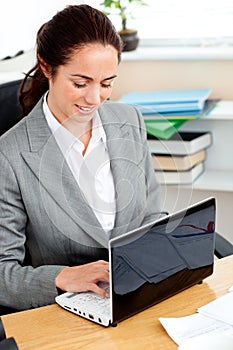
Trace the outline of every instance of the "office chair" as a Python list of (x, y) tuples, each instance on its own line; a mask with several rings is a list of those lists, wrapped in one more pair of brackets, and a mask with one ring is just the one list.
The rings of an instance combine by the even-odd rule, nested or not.
[[(0, 84), (0, 136), (13, 126), (19, 121), (18, 117), (20, 113), (20, 107), (18, 101), (18, 94), (21, 83), (22, 80), (17, 80), (8, 82)], [(16, 310), (6, 307), (0, 305), (0, 315), (8, 314), (16, 311)]]
[(4, 83), (0, 85), (0, 136), (17, 123), (20, 120), (18, 119), (20, 112), (20, 107), (18, 101), (18, 94), (21, 83), (22, 80), (14, 80), (16, 81), (12, 81)]
[(222, 258), (233, 254), (233, 246), (231, 243), (218, 233), (216, 233), (215, 238), (215, 248), (214, 253), (217, 258)]
[(0, 350), (19, 350), (19, 349), (15, 340), (13, 337), (12, 337), (5, 339), (0, 342)]
[(18, 350), (18, 347), (14, 338), (13, 337), (7, 338), (6, 337), (6, 336), (3, 324), (0, 318), (0, 350)]

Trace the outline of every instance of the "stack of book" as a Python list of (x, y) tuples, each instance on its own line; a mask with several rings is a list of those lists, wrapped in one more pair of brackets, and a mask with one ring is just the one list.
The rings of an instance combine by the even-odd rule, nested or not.
[(148, 143), (150, 151), (152, 155), (153, 164), (157, 180), (162, 184), (191, 184), (204, 170), (204, 165), (206, 157), (206, 148), (210, 146), (212, 142), (212, 134), (209, 132), (176, 132), (169, 140), (160, 139), (152, 135), (148, 135)]
[(208, 99), (212, 90), (207, 88), (205, 89), (170, 90), (164, 91), (136, 92), (129, 93), (122, 96), (119, 102), (130, 104), (138, 107), (144, 117), (147, 133), (154, 136), (165, 139), (169, 139), (172, 135), (176, 133), (179, 127), (184, 124), (187, 120), (194, 119), (198, 119), (207, 115), (215, 106), (218, 100), (214, 100)]
[(133, 92), (123, 95), (119, 102), (122, 102), (138, 106), (141, 111), (143, 115), (157, 115), (158, 113), (163, 114), (178, 112), (178, 113), (185, 112), (195, 112), (199, 113), (203, 109), (205, 102), (211, 93), (211, 89), (198, 89), (176, 90), (155, 91), (143, 92)]

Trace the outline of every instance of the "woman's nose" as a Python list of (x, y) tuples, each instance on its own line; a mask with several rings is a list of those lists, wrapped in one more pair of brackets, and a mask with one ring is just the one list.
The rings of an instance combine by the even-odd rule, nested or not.
[(100, 91), (100, 87), (97, 86), (93, 87), (94, 86), (90, 87), (86, 93), (85, 98), (88, 104), (93, 105), (99, 105), (101, 101)]

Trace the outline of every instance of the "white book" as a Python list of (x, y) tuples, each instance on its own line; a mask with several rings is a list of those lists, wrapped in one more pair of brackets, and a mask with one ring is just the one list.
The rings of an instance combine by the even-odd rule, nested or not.
[(212, 142), (212, 134), (209, 132), (181, 132), (175, 134), (167, 140), (157, 138), (151, 135), (147, 135), (147, 139), (150, 151), (153, 154), (162, 154), (183, 155), (192, 154), (197, 152), (210, 146)]
[(193, 182), (204, 171), (204, 162), (201, 162), (189, 170), (187, 171), (155, 171), (156, 178), (159, 183), (162, 184), (189, 184)]

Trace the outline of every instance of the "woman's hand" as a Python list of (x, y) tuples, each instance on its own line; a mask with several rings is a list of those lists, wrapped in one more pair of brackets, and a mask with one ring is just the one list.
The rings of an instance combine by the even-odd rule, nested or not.
[(109, 282), (109, 263), (100, 259), (99, 261), (94, 262), (78, 266), (66, 267), (60, 271), (55, 280), (56, 287), (64, 291), (73, 292), (81, 292), (92, 291), (104, 297), (109, 297), (109, 294), (103, 289), (98, 286), (98, 282), (103, 281)]

